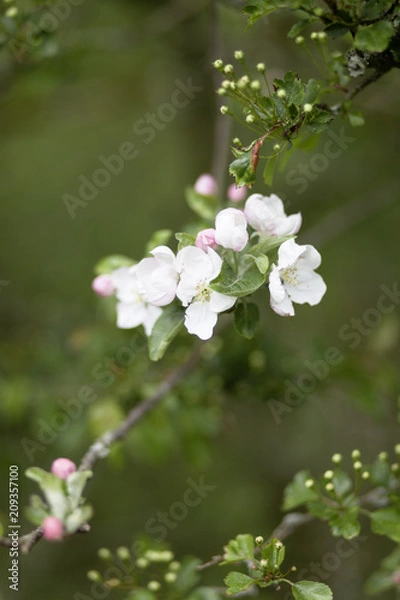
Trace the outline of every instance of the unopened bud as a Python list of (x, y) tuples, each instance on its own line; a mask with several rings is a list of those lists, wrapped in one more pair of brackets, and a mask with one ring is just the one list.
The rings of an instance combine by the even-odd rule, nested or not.
[(383, 462), (386, 462), (388, 459), (388, 453), (386, 452), (381, 452), (378, 456), (379, 460)]
[(223, 104), (220, 108), (220, 110), (221, 114), (225, 115), (229, 113), (229, 109), (228, 106), (224, 105)]
[(285, 98), (286, 98), (286, 91), (283, 89), (279, 89), (277, 92), (277, 96), (282, 99)]
[(234, 145), (238, 146), (242, 146), (242, 143), (240, 139), (241, 138), (235, 137), (232, 141)]
[(315, 11), (313, 11), (315, 15), (320, 17), (321, 16), (324, 14), (324, 10), (320, 7), (318, 7), (313, 10)]
[(332, 455), (331, 459), (334, 464), (340, 464), (342, 460), (342, 455), (338, 453), (336, 453)]
[(54, 474), (61, 479), (66, 480), (70, 474), (74, 473), (77, 469), (76, 465), (72, 461), (67, 458), (59, 458), (54, 460), (51, 466), (51, 470), (53, 474)]
[(8, 8), (5, 13), (5, 16), (11, 18), (15, 17), (18, 13), (18, 8), (14, 6), (9, 8)]
[(312, 479), (307, 479), (305, 482), (305, 487), (309, 489), (313, 487), (315, 483), (316, 482)]
[(354, 462), (353, 466), (355, 470), (361, 470), (362, 466), (362, 463), (359, 461), (355, 461), (357, 462)]
[(240, 89), (244, 89), (250, 82), (250, 78), (246, 75), (242, 77), (241, 77), (238, 82), (238, 86)]
[(318, 32), (318, 40), (321, 42), (325, 42), (327, 37), (327, 34), (324, 32)]
[(177, 577), (176, 573), (171, 572), (167, 572), (164, 577), (164, 578), (167, 583), (173, 583), (176, 581)]
[(324, 476), (323, 474), (324, 479), (328, 479), (328, 480), (333, 478), (334, 474), (335, 473), (331, 470), (327, 470), (326, 472), (325, 470)]
[(281, 148), (280, 144), (278, 143), (277, 143), (273, 146), (273, 150), (276, 152), (278, 152)]
[(247, 194), (247, 188), (246, 186), (236, 187), (236, 185), (235, 184), (231, 184), (228, 189), (227, 192), (227, 196), (230, 201), (235, 202), (240, 202), (244, 200), (246, 198)]
[(137, 559), (135, 563), (136, 565), (139, 569), (143, 569), (147, 567), (149, 564), (149, 560), (143, 557), (141, 557)]
[(217, 194), (217, 183), (214, 177), (210, 173), (206, 173), (199, 176), (196, 181), (194, 185), (194, 190), (199, 194), (206, 196), (213, 196)]
[(221, 86), (226, 90), (230, 88), (230, 84), (231, 82), (227, 80), (223, 80), (225, 81), (222, 81)]
[(214, 61), (213, 66), (217, 69), (222, 69), (224, 65), (222, 60), (220, 59), (218, 59)]
[(107, 548), (100, 548), (97, 553), (100, 559), (101, 558), (103, 560), (109, 560), (112, 556), (111, 551)]
[(222, 96), (226, 96), (227, 95), (227, 91), (223, 88), (222, 87), (217, 90), (218, 95)]
[(260, 546), (261, 545), (264, 543), (264, 539), (263, 536), (257, 536), (255, 539), (256, 544)]
[(155, 580), (151, 580), (147, 585), (147, 586), (150, 591), (157, 591), (159, 590), (161, 586), (159, 582)]
[(261, 89), (261, 85), (259, 81), (257, 80), (253, 80), (250, 85), (250, 88), (255, 91), (259, 91)]
[(361, 456), (360, 450), (356, 449), (352, 451), (351, 456), (353, 460), (358, 460)]
[(310, 35), (310, 39), (314, 41), (316, 41), (318, 38), (318, 32), (312, 32)]
[(331, 483), (327, 483), (325, 486), (326, 491), (330, 492), (334, 491), (334, 487), (333, 483), (329, 482)]
[(399, 463), (393, 463), (391, 466), (391, 471), (395, 473), (399, 471), (400, 467)]
[(232, 74), (234, 71), (233, 65), (229, 64), (227, 64), (224, 68), (224, 73), (228, 74)]
[(268, 560), (266, 559), (262, 559), (260, 562), (261, 567), (266, 568), (268, 565)]
[(259, 64), (258, 62), (256, 69), (257, 67), (257, 69), (260, 73), (264, 73), (266, 69), (265, 63), (261, 62)]
[(244, 56), (244, 52), (242, 50), (238, 50), (234, 52), (234, 56), (236, 60), (240, 61), (243, 60)]
[(361, 476), (363, 480), (368, 480), (370, 477), (370, 473), (368, 471), (364, 471)]
[(305, 38), (302, 36), (297, 36), (295, 39), (295, 43), (298, 45), (300, 45), (304, 44)]
[(396, 446), (394, 448), (396, 454), (399, 455), (400, 455), (400, 444), (396, 444)]
[(114, 290), (113, 282), (111, 276), (107, 274), (103, 274), (96, 277), (92, 282), (92, 290), (98, 295), (102, 297), (107, 297), (113, 294)]
[(177, 561), (174, 561), (170, 563), (169, 568), (172, 571), (177, 571), (181, 568), (181, 564)]
[(303, 108), (304, 112), (304, 113), (308, 113), (312, 112), (313, 108), (313, 105), (309, 103), (305, 103)]
[(87, 577), (90, 581), (97, 582), (101, 581), (102, 579), (101, 575), (98, 571), (94, 570), (91, 570), (87, 572)]
[(212, 228), (208, 228), (203, 230), (198, 233), (195, 242), (195, 246), (205, 251), (210, 247), (215, 250), (218, 246), (215, 239), (215, 235), (216, 231)]
[(61, 540), (63, 535), (63, 524), (60, 519), (53, 516), (47, 516), (43, 521), (41, 526), (43, 531), (43, 537), (49, 541), (54, 541)]
[(126, 547), (118, 547), (116, 551), (117, 556), (122, 560), (129, 560), (130, 558), (130, 553), (128, 548)]
[(248, 114), (245, 119), (247, 123), (252, 124), (255, 122), (255, 118), (254, 115), (250, 114)]
[(116, 578), (111, 578), (105, 582), (107, 587), (112, 588), (116, 588), (122, 583), (120, 579)]

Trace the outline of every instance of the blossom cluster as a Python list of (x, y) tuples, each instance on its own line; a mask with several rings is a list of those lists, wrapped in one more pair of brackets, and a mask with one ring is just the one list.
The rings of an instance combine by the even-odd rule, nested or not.
[[(199, 231), (191, 243), (180, 248), (176, 254), (168, 246), (160, 245), (151, 250), (150, 256), (131, 266), (122, 266), (107, 274), (101, 274), (93, 282), (92, 286), (95, 292), (103, 296), (115, 295), (117, 300), (117, 327), (122, 328), (132, 328), (142, 325), (148, 337), (164, 308), (177, 300), (185, 309), (184, 323), (187, 331), (203, 340), (211, 338), (220, 313), (233, 308), (239, 296), (227, 289), (225, 294), (213, 289), (213, 284), (220, 275), (225, 262), (235, 271), (238, 279), (246, 276), (246, 269), (238, 267), (248, 257), (257, 259), (256, 247), (261, 247), (264, 240), (283, 239), (277, 253), (277, 262), (272, 264), (269, 274), (270, 305), (275, 312), (282, 316), (294, 315), (293, 303), (314, 305), (319, 303), (326, 290), (324, 280), (314, 271), (321, 263), (321, 255), (311, 245), (298, 245), (293, 238), (300, 228), (302, 221), (301, 213), (286, 215), (282, 200), (274, 194), (267, 196), (252, 194), (246, 201), (243, 209), (231, 207), (222, 209), (216, 214), (214, 226)], [(215, 194), (216, 189), (210, 175), (202, 175), (197, 182), (197, 188), (203, 196)], [(239, 202), (246, 197), (241, 188), (229, 191), (233, 202)]]

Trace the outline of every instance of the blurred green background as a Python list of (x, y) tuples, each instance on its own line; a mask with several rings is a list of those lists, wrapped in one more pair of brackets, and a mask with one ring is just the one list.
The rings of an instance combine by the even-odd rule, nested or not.
[[(22, 474), (31, 463), (20, 442), (25, 438), (36, 440), (42, 423), (61, 411), (56, 401), (74, 399), (81, 385), (93, 383), (92, 371), (99, 363), (111, 370), (116, 380), (64, 431), (34, 453), (34, 464), (47, 469), (56, 456), (67, 456), (78, 462), (95, 435), (120, 420), (125, 412), (156, 385), (162, 376), (182, 359), (184, 352), (176, 343), (161, 364), (149, 366), (143, 350), (126, 369), (115, 359), (120, 348), (130, 342), (134, 332), (116, 331), (106, 303), (101, 304), (90, 290), (94, 264), (104, 255), (117, 252), (139, 259), (152, 232), (162, 227), (179, 231), (190, 216), (182, 190), (211, 167), (214, 131), (218, 113), (210, 63), (215, 57), (210, 40), (210, 8), (206, 1), (86, 1), (75, 7), (34, 57), (17, 65), (4, 50), (1, 59), (0, 126), (1, 220), (0, 306), (2, 359), (0, 417), (1, 447), (0, 521), (7, 524), (7, 478), (9, 464), (19, 464), (21, 513), (35, 487)], [(189, 477), (197, 480), (201, 475), (216, 488), (167, 537), (178, 556), (190, 553), (207, 560), (241, 531), (268, 536), (279, 521), (282, 489), (298, 470), (307, 466), (316, 474), (328, 468), (331, 454), (359, 448), (366, 462), (398, 441), (397, 418), (399, 335), (399, 309), (384, 318), (353, 350), (339, 337), (340, 328), (376, 305), (381, 286), (399, 281), (399, 107), (400, 78), (393, 72), (358, 97), (357, 105), (365, 111), (366, 126), (355, 129), (337, 122), (354, 141), (301, 193), (285, 174), (323, 150), (326, 134), (312, 154), (296, 154), (275, 181), (273, 191), (285, 198), (290, 213), (301, 210), (304, 222), (300, 242), (315, 242), (324, 257), (320, 271), (329, 286), (327, 295), (318, 307), (299, 307), (295, 319), (282, 319), (271, 311), (265, 294), (261, 330), (255, 341), (238, 340), (232, 332), (214, 340), (203, 358), (204, 372), (196, 372), (98, 468), (86, 492), (95, 509), (91, 535), (75, 536), (63, 544), (40, 543), (20, 564), (20, 599), (72, 599), (75, 592), (90, 595), (86, 570), (101, 567), (95, 553), (100, 546), (130, 545), (149, 519), (183, 498)], [(218, 5), (219, 55), (229, 61), (235, 48), (243, 49), (251, 62), (265, 61), (271, 79), (290, 68), (306, 78), (315, 74), (305, 55), (286, 36), (291, 16), (274, 17), (246, 31), (240, 3), (223, 2)], [(284, 397), (286, 381), (305, 373), (304, 360), (319, 360), (331, 345), (340, 349), (345, 358), (302, 404), (276, 423), (268, 401)], [(338, 599), (363, 599), (362, 582), (392, 545), (387, 541), (371, 537), (326, 580)], [(73, 220), (61, 199), (65, 193), (77, 196), (80, 176), (90, 177), (101, 165), (97, 157), (113, 155), (125, 140), (134, 143), (139, 153), (86, 207), (78, 208)], [(288, 542), (289, 562), (301, 569), (317, 562), (337, 544), (324, 524), (312, 524), (298, 531)], [(132, 130), (137, 121), (169, 102), (179, 80), (204, 89), (148, 142)], [(8, 553), (1, 548), (2, 599), (13, 597), (7, 587)], [(222, 576), (217, 568), (205, 578), (221, 586)], [(260, 181), (254, 191), (269, 192)], [(23, 532), (31, 527), (22, 517)]]

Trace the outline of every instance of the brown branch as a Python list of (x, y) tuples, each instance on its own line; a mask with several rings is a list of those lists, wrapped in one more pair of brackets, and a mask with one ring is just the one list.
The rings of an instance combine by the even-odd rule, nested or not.
[[(92, 470), (98, 460), (108, 455), (110, 447), (118, 441), (124, 438), (135, 425), (173, 389), (178, 385), (185, 375), (192, 370), (199, 360), (201, 346), (197, 345), (186, 361), (176, 369), (170, 373), (151, 396), (132, 409), (128, 414), (124, 421), (115, 429), (102, 435), (89, 449), (83, 457), (78, 469), (79, 471)], [(23, 553), (27, 553), (42, 539), (43, 533), (40, 526), (19, 538), (19, 548)], [(12, 541), (10, 537), (0, 537), (0, 546), (11, 548)], [(85, 524), (78, 529), (76, 533), (87, 533), (90, 529), (89, 524)]]

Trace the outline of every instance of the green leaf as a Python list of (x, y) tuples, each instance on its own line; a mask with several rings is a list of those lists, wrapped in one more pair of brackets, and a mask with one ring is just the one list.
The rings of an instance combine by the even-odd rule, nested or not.
[(295, 236), (273, 236), (261, 237), (260, 235), (260, 239), (259, 243), (254, 246), (249, 250), (247, 254), (254, 256), (264, 255), (268, 252), (281, 245), (285, 241), (294, 237)]
[(172, 230), (166, 229), (162, 229), (153, 233), (150, 239), (145, 248), (145, 254), (149, 254), (154, 248), (167, 244), (173, 233)]
[(269, 267), (269, 261), (268, 257), (264, 254), (261, 254), (255, 257), (255, 263), (261, 274), (265, 275)]
[(52, 473), (47, 472), (38, 467), (30, 467), (25, 473), (27, 477), (37, 482), (39, 485), (51, 510), (51, 514), (61, 520), (63, 520), (69, 509), (69, 502), (64, 490), (64, 481)]
[(378, 458), (372, 465), (370, 469), (370, 474), (371, 480), (375, 485), (380, 486), (387, 487), (389, 483), (391, 476), (392, 472), (389, 462), (383, 461)]
[(328, 111), (314, 106), (312, 112), (308, 114), (306, 122), (309, 129), (311, 131), (314, 133), (319, 133), (327, 129), (327, 125), (333, 118), (332, 114)]
[(368, 52), (382, 52), (387, 49), (389, 43), (395, 32), (393, 25), (390, 21), (380, 21), (368, 26), (359, 28), (354, 39), (354, 46), (360, 50)]
[(82, 492), (85, 486), (87, 481), (92, 477), (92, 471), (88, 470), (84, 471), (77, 471), (73, 473), (67, 478), (66, 483), (67, 491), (70, 499), (71, 509), (75, 509), (79, 505), (81, 498)]
[(237, 297), (243, 297), (252, 294), (264, 284), (265, 280), (265, 275), (261, 274), (256, 265), (254, 264), (238, 274), (231, 268), (229, 264), (225, 261), (222, 266), (220, 274), (215, 280), (210, 283), (210, 288), (215, 291), (224, 294)]
[(319, 96), (321, 88), (321, 84), (315, 79), (310, 79), (307, 83), (305, 88), (304, 103), (314, 104), (317, 100)]
[(221, 596), (212, 588), (208, 587), (199, 587), (191, 593), (187, 600), (220, 600)]
[(157, 361), (161, 359), (172, 340), (177, 334), (183, 323), (184, 317), (184, 308), (171, 305), (164, 309), (154, 326), (148, 341), (149, 349), (150, 360)]
[(350, 30), (350, 27), (347, 26), (343, 24), (337, 23), (331, 23), (331, 24), (327, 26), (324, 30), (332, 39), (336, 39), (342, 37), (347, 34)]
[(247, 14), (249, 18), (248, 26), (253, 25), (256, 21), (262, 17), (267, 15), (279, 9), (284, 8), (294, 9), (299, 7), (300, 3), (298, 0), (252, 0), (251, 4), (247, 4), (243, 9), (243, 12)]
[(289, 71), (285, 73), (285, 74), (283, 79), (274, 79), (274, 85), (276, 88), (283, 89), (286, 93), (286, 103), (288, 106), (292, 104), (296, 106), (300, 106), (304, 99), (304, 95), (305, 91), (304, 84), (301, 82), (296, 73)]
[(73, 533), (83, 525), (89, 521), (93, 514), (93, 510), (91, 506), (87, 505), (79, 508), (75, 508), (65, 519), (65, 528), (68, 533)]
[(123, 255), (111, 255), (103, 258), (95, 265), (94, 270), (96, 275), (109, 274), (115, 270), (121, 267), (129, 267), (136, 263), (130, 258)]
[(332, 600), (333, 596), (331, 589), (326, 585), (322, 583), (309, 581), (301, 581), (293, 584), (292, 591), (293, 595), (296, 600)]
[(262, 550), (262, 558), (268, 561), (268, 566), (272, 571), (278, 569), (282, 563), (284, 559), (285, 555), (285, 548), (281, 542), (277, 538), (273, 538)]
[(134, 591), (129, 595), (127, 600), (157, 600), (157, 598), (153, 593), (148, 590), (144, 589), (140, 589)]
[(333, 486), (334, 484), (335, 491), (339, 498), (343, 498), (346, 494), (352, 490), (353, 486), (352, 480), (347, 473), (343, 471), (338, 469), (339, 470), (335, 470), (332, 480)]
[(299, 21), (292, 26), (288, 33), (288, 37), (292, 39), (296, 38), (304, 29), (308, 25), (317, 19), (314, 17), (310, 16)]
[(252, 150), (248, 150), (250, 151), (245, 152), (239, 157), (232, 162), (229, 167), (229, 173), (235, 177), (235, 182), (238, 187), (245, 185), (249, 187), (253, 185), (256, 180), (256, 169), (252, 160)]
[(237, 593), (242, 592), (248, 589), (254, 582), (252, 578), (240, 572), (231, 571), (224, 580), (224, 581), (228, 588), (226, 592), (227, 595), (233, 595)]
[(267, 160), (263, 173), (263, 179), (265, 184), (272, 187), (275, 172), (279, 157), (279, 154), (275, 154), (275, 155), (268, 159)]
[(373, 532), (381, 535), (385, 535), (396, 542), (400, 543), (400, 510), (393, 508), (383, 508), (373, 512), (370, 516), (371, 518), (371, 528)]
[(183, 597), (186, 592), (191, 589), (196, 585), (200, 578), (197, 568), (201, 561), (197, 558), (189, 556), (190, 557), (185, 557), (181, 564), (181, 567), (178, 573), (178, 577), (174, 585), (174, 586), (179, 593), (179, 597)]
[(392, 4), (393, 4), (393, 0), (366, 0), (361, 16), (362, 20), (370, 20), (377, 19), (381, 16), (385, 14), (387, 10), (389, 10)]
[(254, 336), (258, 327), (259, 319), (259, 309), (255, 303), (239, 301), (234, 312), (234, 325), (238, 333), (247, 339), (252, 339)]
[(286, 486), (284, 493), (283, 510), (287, 511), (306, 503), (316, 500), (320, 497), (315, 490), (306, 487), (305, 482), (312, 477), (308, 471), (303, 470), (296, 474), (293, 481)]
[(340, 536), (350, 540), (360, 534), (360, 525), (358, 520), (359, 508), (358, 506), (353, 506), (343, 512), (337, 513), (329, 519), (329, 524), (331, 528), (332, 535), (336, 537)]
[(254, 540), (252, 534), (238, 534), (234, 540), (230, 540), (228, 544), (224, 548), (224, 554), (223, 556), (224, 560), (221, 564), (227, 564), (241, 561), (246, 560), (250, 560), (254, 558)]
[(49, 515), (49, 507), (45, 504), (40, 496), (36, 495), (32, 495), (30, 498), (30, 505), (27, 507), (26, 514), (29, 520), (33, 523), (37, 525), (41, 525), (45, 517)]
[(190, 207), (192, 211), (202, 218), (208, 220), (213, 220), (215, 216), (217, 209), (218, 204), (218, 200), (216, 196), (205, 196), (196, 192), (193, 187), (187, 187), (185, 190), (185, 195), (188, 206)]
[(189, 234), (185, 232), (180, 232), (175, 234), (175, 237), (179, 243), (178, 246), (178, 251), (182, 249), (183, 247), (195, 245), (196, 236)]
[(361, 111), (355, 111), (357, 112), (347, 113), (347, 117), (351, 126), (355, 127), (362, 126), (363, 126), (365, 122), (362, 114)]

